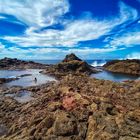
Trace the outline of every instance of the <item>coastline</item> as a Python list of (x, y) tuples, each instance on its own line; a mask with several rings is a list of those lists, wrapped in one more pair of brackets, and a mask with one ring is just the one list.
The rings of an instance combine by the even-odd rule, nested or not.
[[(136, 140), (140, 139), (140, 131), (139, 127), (140, 121), (140, 112), (139, 108), (140, 96), (140, 80), (126, 81), (122, 83), (113, 82), (108, 80), (101, 80), (89, 77), (88, 71), (90, 71), (89, 67), (82, 62), (75, 62), (75, 58), (72, 58), (71, 63), (64, 62), (59, 68), (57, 64), (55, 68), (56, 73), (60, 73), (59, 75), (64, 74), (59, 78), (59, 82), (51, 82), (41, 85), (23, 88), (23, 87), (0, 88), (0, 92), (2, 96), (0, 99), (0, 132), (4, 133), (0, 134), (0, 140), (6, 140), (29, 139), (33, 140), (34, 139), (50, 140), (51, 139), (57, 140), (61, 139), (72, 140), (83, 140), (102, 139), (109, 140), (113, 139), (120, 140)], [(4, 95), (11, 93), (15, 93), (17, 94), (23, 90), (30, 92), (33, 99), (24, 103), (20, 103), (16, 100), (11, 97), (7, 97)], [(54, 67), (50, 66), (49, 73), (54, 72)], [(74, 61), (74, 68), (76, 65), (76, 69), (73, 70), (73, 65), (70, 64)]]

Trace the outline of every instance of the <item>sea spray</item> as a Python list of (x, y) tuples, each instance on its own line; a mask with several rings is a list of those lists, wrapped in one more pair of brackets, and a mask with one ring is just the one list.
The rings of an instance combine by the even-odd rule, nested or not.
[(91, 65), (95, 67), (100, 66), (102, 66), (107, 63), (106, 62), (105, 60), (97, 60), (95, 61), (91, 64)]

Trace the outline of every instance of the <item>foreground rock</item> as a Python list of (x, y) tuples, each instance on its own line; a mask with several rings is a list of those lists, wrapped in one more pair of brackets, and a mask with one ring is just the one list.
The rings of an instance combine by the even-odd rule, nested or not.
[(46, 65), (40, 64), (41, 63), (36, 63), (32, 61), (25, 61), (19, 60), (15, 58), (16, 59), (7, 58), (3, 58), (5, 59), (1, 59), (0, 62), (0, 69), (3, 70), (7, 70), (5, 69), (9, 70), (22, 69), (42, 69), (46, 68)]
[(120, 73), (129, 74), (136, 75), (140, 75), (140, 60), (112, 60), (114, 61), (107, 62), (104, 66), (105, 69), (112, 72)]
[(6, 83), (16, 80), (20, 79), (18, 78), (0, 78), (0, 85)]
[[(124, 83), (114, 83), (110, 81), (92, 79), (85, 75), (73, 76), (71, 74), (66, 76), (62, 78), (58, 84), (54, 82), (49, 84), (45, 84), (41, 86), (31, 87), (25, 90), (32, 92), (34, 99), (30, 102), (21, 104), (12, 98), (8, 97), (4, 97), (0, 98), (0, 128), (5, 128), (1, 132), (0, 140), (21, 140), (19, 139), (28, 140), (139, 140), (140, 138), (140, 81), (132, 81)], [(9, 89), (3, 89), (0, 93), (14, 92), (14, 88), (11, 92)], [(20, 91), (19, 87), (15, 92)]]
[(46, 74), (54, 75), (59, 78), (60, 77), (64, 76), (68, 74), (70, 74), (77, 75), (82, 73), (83, 74), (91, 75), (89, 74), (97, 72), (95, 69), (84, 61), (83, 61), (80, 59), (74, 54), (69, 54), (71, 55), (67, 55), (63, 61), (60, 63), (49, 67), (43, 72)]

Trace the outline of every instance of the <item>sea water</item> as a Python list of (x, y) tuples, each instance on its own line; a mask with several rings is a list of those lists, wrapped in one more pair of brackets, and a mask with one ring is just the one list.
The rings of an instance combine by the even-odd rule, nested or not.
[[(140, 78), (137, 76), (135, 76), (127, 74), (122, 74), (110, 72), (99, 68), (100, 71), (101, 69), (101, 71), (95, 74), (93, 74), (90, 76), (94, 78), (108, 80), (116, 82), (122, 82), (128, 80), (139, 80)], [(109, 61), (112, 61), (110, 60), (85, 60), (86, 62), (94, 67), (97, 67), (95, 68), (101, 67)], [(60, 60), (34, 60), (34, 61), (45, 64), (56, 64), (62, 61)]]
[[(51, 81), (55, 81), (57, 80), (53, 77), (40, 73), (41, 70), (37, 69), (29, 69), (25, 70), (0, 70), (0, 78), (15, 78), (13, 77), (17, 78), (16, 77), (20, 79), (14, 80), (3, 85), (9, 87), (16, 86), (20, 86), (24, 87), (35, 86), (39, 85), (44, 84)], [(24, 75), (25, 74), (30, 74), (28, 75), (23, 77), (21, 76), (20, 78), (20, 75)], [(35, 79), (36, 77), (37, 81)]]

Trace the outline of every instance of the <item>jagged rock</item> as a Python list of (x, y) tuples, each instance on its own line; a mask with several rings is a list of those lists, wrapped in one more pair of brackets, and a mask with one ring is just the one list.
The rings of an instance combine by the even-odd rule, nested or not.
[(89, 74), (97, 72), (94, 68), (87, 63), (88, 62), (83, 61), (80, 59), (74, 54), (69, 54), (71, 55), (67, 55), (63, 61), (58, 64), (48, 67), (44, 72), (44, 73), (57, 76), (58, 77), (64, 76), (68, 74), (84, 74), (91, 75)]
[(12, 70), (19, 69), (31, 69), (29, 68), (33, 69), (31, 68), (36, 69), (41, 69), (46, 68), (46, 65), (40, 64), (41, 63), (36, 63), (32, 61), (27, 61), (19, 60), (15, 58), (14, 59), (5, 57), (4, 59), (0, 59), (0, 69), (5, 69), (3, 70), (8, 69)]
[(136, 59), (132, 60), (115, 60), (108, 62), (104, 65), (104, 68), (109, 71), (118, 73), (129, 74), (136, 75), (140, 75), (140, 60), (135, 60)]
[(67, 54), (64, 60), (61, 62), (68, 62), (76, 60), (77, 61), (83, 61), (81, 59), (77, 57), (74, 53), (72, 53), (68, 55)]
[(56, 114), (57, 118), (56, 116), (56, 120), (54, 124), (54, 134), (58, 136), (69, 136), (73, 135), (77, 133), (77, 126), (76, 121), (67, 114), (68, 113), (62, 112), (58, 112), (58, 114)]
[[(100, 80), (90, 78), (86, 75), (79, 75), (75, 76), (70, 74), (61, 79), (58, 83), (45, 84), (40, 86), (25, 89), (34, 93), (34, 100), (27, 103), (21, 104), (15, 100), (9, 97), (4, 97), (0, 98), (0, 124), (2, 124), (8, 128), (8, 134), (4, 137), (0, 137), (1, 140), (34, 139), (51, 140), (49, 139), (60, 140), (92, 140), (96, 139), (111, 140), (136, 140), (140, 139), (140, 113), (139, 109), (140, 105), (140, 81), (134, 81), (123, 83), (115, 83), (110, 81)], [(0, 89), (1, 93), (15, 92), (22, 89), (10, 89)]]

